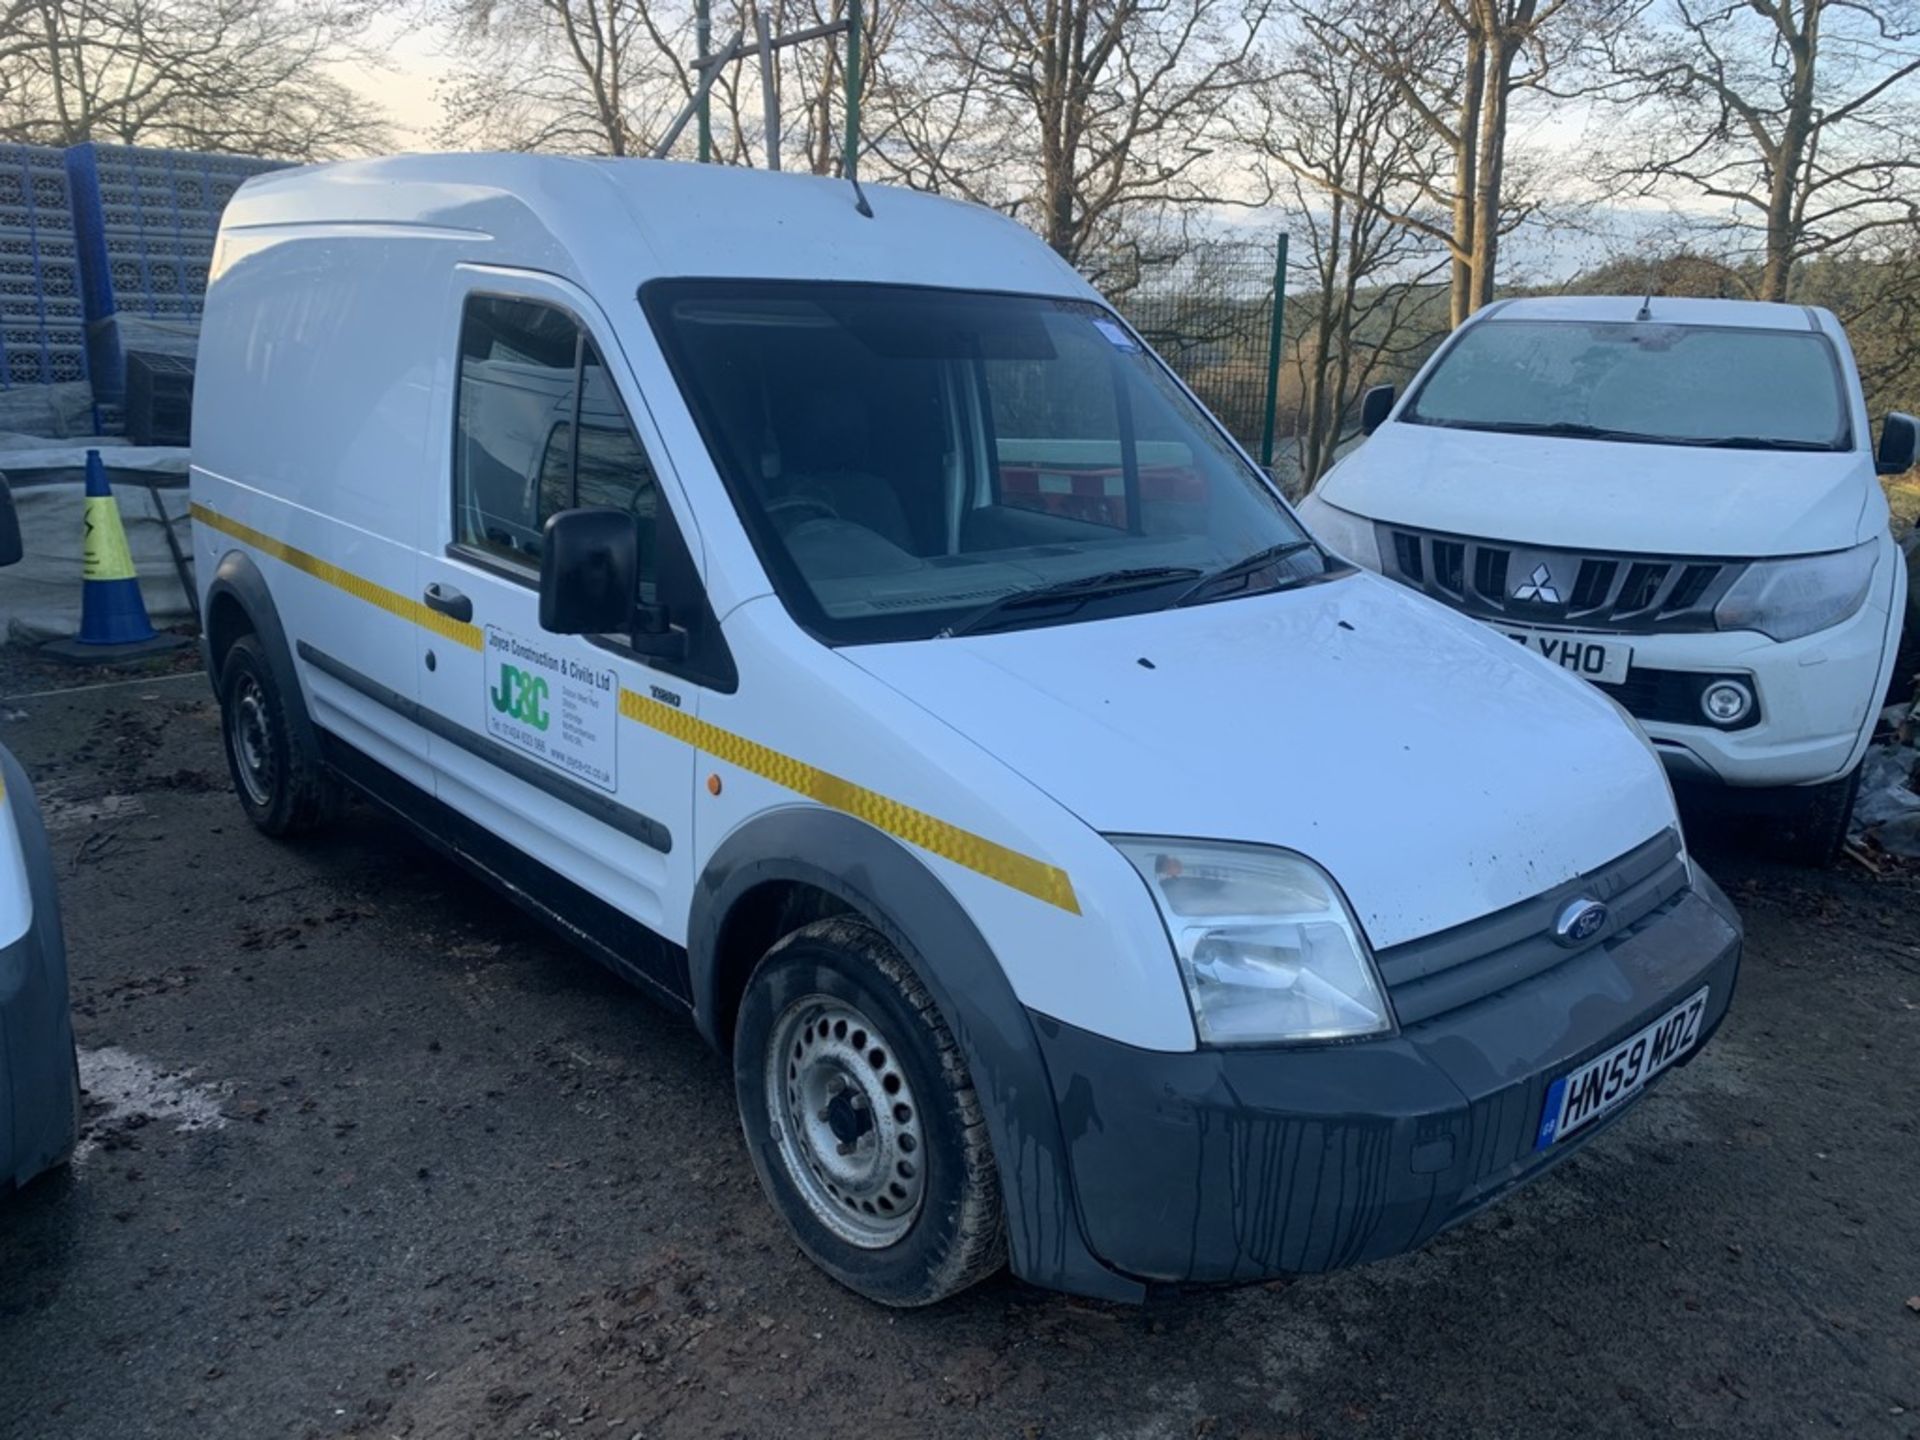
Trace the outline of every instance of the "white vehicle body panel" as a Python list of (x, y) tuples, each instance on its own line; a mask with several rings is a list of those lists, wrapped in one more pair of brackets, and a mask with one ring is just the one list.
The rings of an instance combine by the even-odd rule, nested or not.
[(1179, 834), (1280, 845), (1316, 859), (1340, 882), (1375, 948), (1395, 945), (1497, 910), (1614, 859), (1673, 822), (1659, 767), (1609, 703), (1577, 680), (1482, 628), (1363, 574), (1274, 595), (1069, 626), (927, 643), (859, 647), (849, 657), (1006, 761), (1103, 834)]
[(27, 934), (33, 923), (33, 903), (21, 838), (8, 801), (4, 782), (0, 782), (0, 949), (13, 944)]
[[(926, 817), (1057, 871), (1071, 884), (1071, 901), (1047, 900), (925, 845), (917, 853), (973, 921), (1025, 1006), (1106, 1037), (1151, 1050), (1192, 1050), (1195, 1030), (1166, 934), (1144, 882), (1101, 832), (1244, 839), (1294, 848), (1330, 870), (1381, 947), (1475, 918), (1614, 859), (1675, 823), (1666, 780), (1607, 702), (1505, 640), (1365, 576), (1266, 598), (965, 640), (828, 648), (793, 624), (773, 590), (634, 295), (648, 278), (685, 275), (860, 280), (1098, 299), (1069, 266), (1003, 216), (909, 192), (870, 188), (875, 220), (858, 218), (843, 182), (694, 166), (507, 156), (434, 156), (281, 171), (247, 182), (228, 209), (214, 263), (196, 392), (194, 473), (201, 585), (236, 545), (266, 569), (290, 640), (333, 655), (443, 723), (484, 732), (489, 671), (475, 638), (418, 612), (427, 584), (452, 585), (473, 600), (472, 628), (509, 630), (619, 678), (617, 801), (672, 831), (670, 850), (649, 849), (304, 662), (299, 675), (315, 723), (671, 942), (686, 943), (691, 899), (709, 856), (749, 821), (789, 806), (835, 804), (913, 845)], [(483, 288), (557, 301), (591, 331), (653, 463), (740, 674), (733, 692), (663, 678), (643, 660), (538, 629), (535, 591), (449, 553), (449, 465), (461, 299)]]
[[(1449, 349), (1443, 344), (1398, 399), (1392, 417), (1330, 470), (1300, 507), (1301, 517), (1351, 560), (1382, 569), (1378, 526), (1394, 526), (1525, 547), (1629, 556), (1762, 560), (1842, 551), (1877, 538), (1882, 548), (1865, 602), (1855, 615), (1825, 630), (1783, 643), (1754, 632), (1624, 633), (1636, 668), (1733, 675), (1750, 681), (1760, 696), (1762, 722), (1741, 731), (1643, 717), (1642, 724), (1677, 774), (1751, 787), (1818, 784), (1846, 775), (1863, 756), (1897, 650), (1907, 577), (1888, 534), (1889, 507), (1875, 475), (1872, 436), (1852, 353), (1838, 321), (1825, 310), (1786, 305), (1653, 297), (1653, 323), (1818, 331), (1835, 349), (1851, 421), (1852, 449), (1830, 452), (1761, 451), (1509, 434), (1407, 423), (1397, 418)], [(1514, 320), (1631, 322), (1642, 303), (1638, 297), (1552, 297), (1497, 304), (1468, 325)]]
[(1547, 547), (1748, 558), (1844, 549), (1861, 539), (1870, 497), (1861, 480), (1862, 456), (1851, 453), (1827, 454), (1724, 451), (1468, 431), (1389, 423), (1343, 460), (1314, 493), (1351, 514), (1382, 516), (1418, 528)]

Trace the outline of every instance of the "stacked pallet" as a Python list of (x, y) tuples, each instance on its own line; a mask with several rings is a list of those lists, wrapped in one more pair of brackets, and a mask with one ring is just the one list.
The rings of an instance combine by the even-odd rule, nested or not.
[(279, 162), (243, 157), (87, 143), (65, 152), (71, 186), (90, 339), (88, 357), (96, 394), (110, 408), (127, 401), (127, 354), (134, 351), (189, 360), (193, 354), (218, 222), (226, 203), (245, 178), (278, 167)]
[[(64, 410), (71, 418), (86, 410), (86, 337), (75, 229), (63, 153), (55, 148), (0, 144), (0, 429), (48, 429), (52, 413)], [(54, 433), (68, 433), (71, 423), (54, 426)], [(33, 387), (60, 387), (50, 392)]]

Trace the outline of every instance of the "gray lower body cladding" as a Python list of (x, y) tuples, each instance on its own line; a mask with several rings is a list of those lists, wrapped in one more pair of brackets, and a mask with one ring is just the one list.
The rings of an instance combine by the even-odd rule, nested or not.
[(1655, 923), (1513, 987), (1385, 1040), (1330, 1046), (1161, 1053), (1132, 1049), (1042, 1016), (1032, 1016), (1070, 1161), (1071, 1181), (1081, 1226), (1093, 1254), (1122, 1273), (1154, 1282), (1241, 1282), (1354, 1265), (1408, 1251), (1575, 1151), (1632, 1103), (1544, 1151), (1535, 1148), (1547, 1091), (1554, 1080), (1632, 1035), (1705, 985), (1711, 990), (1695, 1056), (1728, 1009), (1740, 960), (1741, 927), (1726, 897), (1705, 877)]

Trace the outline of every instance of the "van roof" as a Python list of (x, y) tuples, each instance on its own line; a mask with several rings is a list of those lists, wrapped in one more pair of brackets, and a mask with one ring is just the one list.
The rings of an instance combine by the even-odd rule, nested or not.
[(1822, 329), (1821, 313), (1812, 307), (1780, 303), (1654, 295), (1623, 296), (1573, 295), (1523, 297), (1498, 303), (1485, 314), (1487, 320), (1548, 320), (1623, 323), (1635, 321), (1643, 303), (1648, 304), (1650, 320), (1665, 324), (1778, 329)]
[(582, 281), (589, 290), (625, 291), (658, 276), (726, 276), (849, 280), (1089, 296), (1092, 289), (1029, 230), (987, 208), (895, 187), (866, 186), (873, 218), (857, 213), (853, 188), (843, 179), (675, 161), (510, 154), (431, 154), (359, 160), (274, 171), (246, 181), (225, 210), (223, 232), (263, 227), (369, 227), (392, 234), (430, 232), (437, 238), (475, 237), (474, 260), (544, 269)]

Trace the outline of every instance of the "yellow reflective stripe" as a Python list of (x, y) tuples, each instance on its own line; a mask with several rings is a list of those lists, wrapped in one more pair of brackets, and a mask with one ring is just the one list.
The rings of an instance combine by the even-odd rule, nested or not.
[[(621, 715), (821, 804), (863, 820), (886, 833), (1075, 915), (1081, 913), (1070, 879), (1064, 871), (898, 801), (624, 687), (618, 696)], [(476, 650), (482, 646), (480, 628), (450, 619), (418, 602), (362, 578), (195, 502), (191, 507), (192, 518), (363, 600)]]
[(834, 774), (827, 772), (624, 687), (619, 698), (622, 715), (830, 808), (855, 816), (887, 833), (1071, 913), (1081, 913), (1066, 872)]
[(478, 652), (484, 640), (480, 628), (434, 611), (422, 602), (386, 588), (195, 502), (189, 507), (193, 519), (257, 549), (356, 598)]
[(84, 503), (83, 581), (107, 581), (135, 579), (136, 573), (116, 501), (110, 496), (86, 496)]

